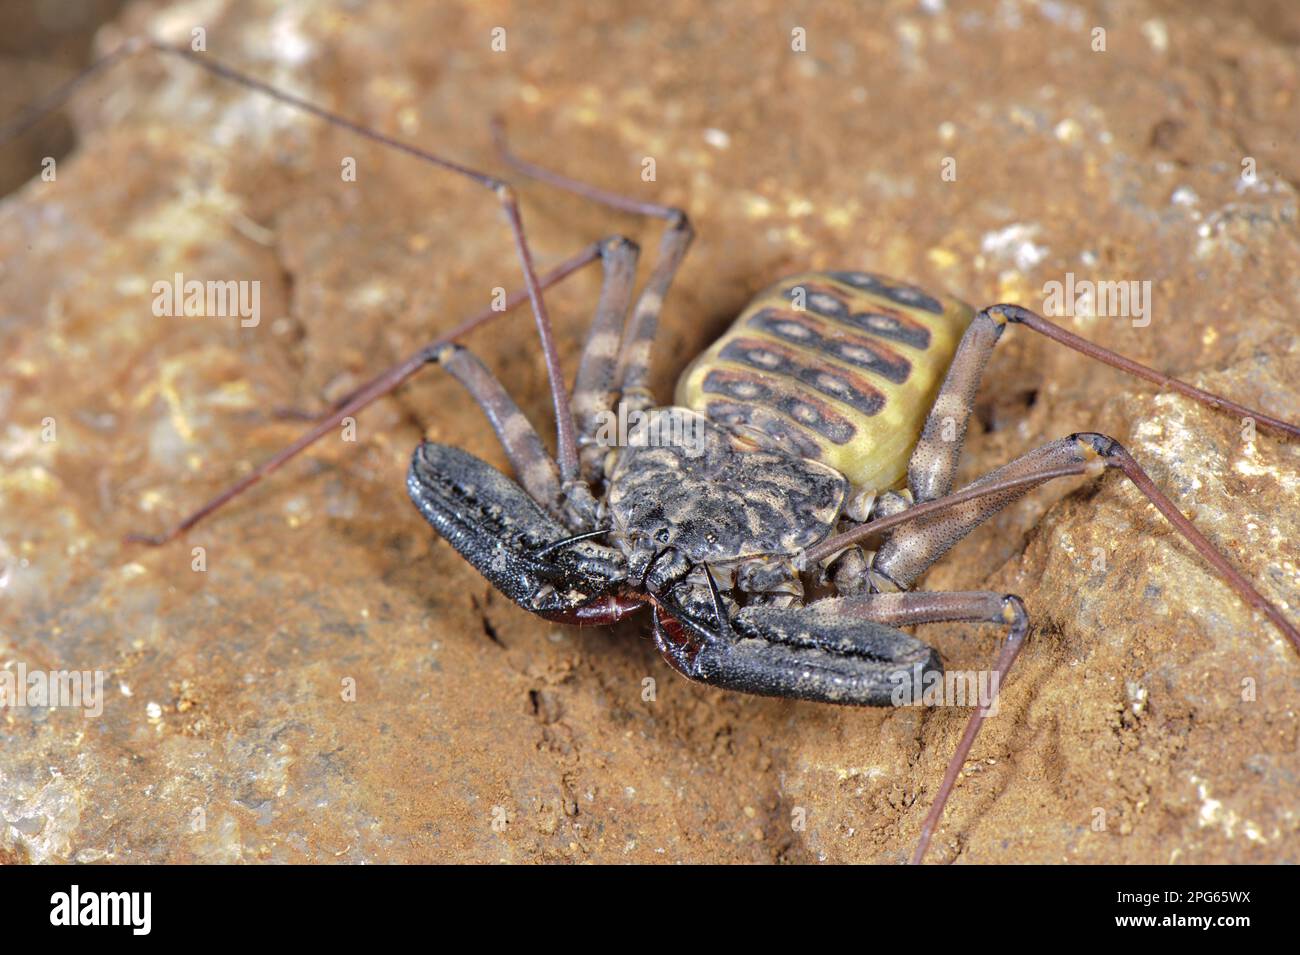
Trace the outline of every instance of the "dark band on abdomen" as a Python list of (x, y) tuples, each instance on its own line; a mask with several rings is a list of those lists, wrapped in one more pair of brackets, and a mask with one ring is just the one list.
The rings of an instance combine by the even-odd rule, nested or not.
[(830, 405), (792, 382), (788, 384), (772, 376), (756, 374), (737, 369), (712, 369), (703, 382), (703, 393), (724, 396), (737, 402), (757, 404), (769, 407), (804, 427), (839, 445), (848, 444), (858, 433), (853, 423), (833, 410)]
[(833, 286), (825, 283), (803, 282), (785, 289), (782, 294), (794, 306), (799, 303), (809, 312), (874, 336), (906, 345), (921, 350), (928, 348), (931, 338), (929, 329), (905, 317), (900, 310), (879, 307), (872, 311), (854, 311), (848, 296)]
[(861, 272), (832, 271), (825, 273), (837, 281), (872, 294), (880, 295), (900, 305), (924, 310), (937, 315), (943, 314), (944, 310), (943, 305), (937, 299), (914, 286), (886, 281), (879, 276)]
[(826, 335), (819, 326), (825, 321), (802, 313), (765, 307), (748, 319), (749, 327), (781, 339), (801, 349), (819, 353), (863, 370), (880, 375), (892, 383), (900, 384), (906, 381), (911, 371), (911, 363), (905, 358), (881, 344), (860, 336), (845, 333)]
[(876, 415), (885, 404), (885, 396), (859, 375), (837, 367), (811, 365), (802, 360), (799, 350), (787, 348), (768, 339), (740, 338), (728, 342), (719, 355), (720, 359), (773, 375), (783, 376), (799, 382), (866, 415)]

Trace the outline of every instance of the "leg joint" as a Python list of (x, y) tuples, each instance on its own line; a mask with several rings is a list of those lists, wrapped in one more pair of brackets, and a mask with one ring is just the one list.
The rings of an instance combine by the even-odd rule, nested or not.
[(985, 320), (992, 327), (993, 343), (999, 341), (1008, 323), (1013, 320), (1002, 311), (1012, 306), (993, 306), (977, 313), (976, 318), (977, 323), (980, 319)]
[(1100, 433), (1086, 432), (1080, 432), (1069, 435), (1067, 440), (1074, 440), (1089, 449), (1107, 462), (1108, 466), (1116, 466), (1121, 459), (1128, 454), (1120, 442), (1114, 438)]
[(466, 347), (455, 342), (449, 342), (426, 348), (420, 353), (424, 363), (444, 365), (460, 353), (467, 351)]
[(600, 244), (600, 254), (603, 260), (608, 261), (624, 256), (635, 256), (640, 254), (640, 247), (638, 243), (628, 237), (620, 235), (614, 235), (606, 238)]
[(1003, 595), (1002, 620), (1009, 628), (1009, 636), (1018, 637), (1027, 632), (1029, 624), (1029, 616), (1023, 601), (1018, 595), (1012, 594)]
[(991, 306), (980, 313), (987, 315), (991, 320), (1000, 325), (1008, 323), (1021, 324), (1034, 317), (1034, 313), (1019, 305), (1005, 303)]

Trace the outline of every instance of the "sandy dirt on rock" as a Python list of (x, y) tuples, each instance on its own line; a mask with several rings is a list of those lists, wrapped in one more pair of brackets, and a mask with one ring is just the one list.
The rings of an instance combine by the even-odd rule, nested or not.
[[(331, 438), (179, 541), (157, 550), (123, 545), (126, 532), (159, 530), (290, 441), (303, 427), (272, 409), (319, 407), (520, 282), (505, 221), (486, 192), (214, 80), (185, 63), (140, 57), (87, 85), (67, 112), (78, 142), (50, 182), (32, 181), (0, 205), (0, 666), (104, 671), (104, 714), (37, 707), (0, 709), (0, 858), (9, 861), (903, 862), (969, 711), (864, 711), (740, 696), (684, 682), (655, 653), (644, 621), (584, 632), (533, 619), (498, 595), (419, 519), (402, 486), (410, 451), (424, 434), (505, 465), (486, 423), (449, 378), (432, 371), (358, 416), (356, 441)], [(359, 121), (496, 172), (487, 117), (503, 113), (520, 153), (585, 181), (689, 209), (699, 236), (665, 308), (654, 379), (659, 395), (761, 287), (805, 268), (868, 268), (967, 298), (1042, 306), (1044, 283), (1065, 277), (1151, 282), (1151, 322), (1083, 314), (1061, 320), (1079, 334), (1275, 415), (1300, 420), (1299, 237), (1300, 21), (1287, 5), (1045, 2), (833, 4), (663, 2), (537, 13), (531, 5), (211, 1), (131, 5), (96, 38), (101, 53), (142, 29), (182, 42), (200, 22), (212, 55)], [(1295, 862), (1300, 660), (1282, 637), (1220, 582), (1132, 488), (1111, 477), (1044, 488), (982, 527), (927, 576), (925, 587), (1019, 592), (1036, 621), (1026, 652), (963, 775), (930, 855), (938, 862)], [(1012, 328), (991, 361), (960, 480), (1077, 429), (1114, 434), (1270, 598), (1300, 620), (1300, 450)], [(655, 248), (658, 225), (521, 182), (524, 216), (542, 268), (616, 231)], [(524, 311), (469, 339), (547, 436), (552, 426), (543, 365)], [(175, 275), (260, 281), (261, 321), (153, 316), (151, 283)], [(570, 370), (599, 292), (592, 268), (547, 296)], [(925, 627), (950, 668), (986, 667), (998, 644), (994, 627)], [(357, 160), (357, 182), (341, 181), (343, 157)]]

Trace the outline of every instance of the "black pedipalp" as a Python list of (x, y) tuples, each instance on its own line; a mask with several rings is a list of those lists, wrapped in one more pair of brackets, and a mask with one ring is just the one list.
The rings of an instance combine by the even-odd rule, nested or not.
[(656, 640), (673, 667), (691, 679), (739, 692), (848, 705), (889, 706), (919, 698), (926, 681), (944, 671), (934, 648), (900, 630), (845, 612), (844, 598), (829, 598), (806, 606), (784, 608), (757, 606), (742, 608), (730, 618), (725, 629), (718, 626), (715, 601), (707, 590), (682, 587), (656, 604)]
[(414, 451), (406, 486), (413, 502), (430, 524), (497, 589), (526, 610), (543, 615), (569, 612), (613, 591), (624, 578), (624, 561), (620, 552), (588, 540), (577, 540), (567, 546), (553, 547), (575, 535), (549, 515), (513, 481), (473, 455), (454, 447), (426, 442)]

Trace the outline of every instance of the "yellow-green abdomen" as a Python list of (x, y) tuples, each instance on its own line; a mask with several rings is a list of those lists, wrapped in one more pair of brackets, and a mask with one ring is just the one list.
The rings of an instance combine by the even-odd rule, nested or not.
[(744, 310), (727, 332), (684, 371), (677, 385), (676, 403), (740, 431), (756, 432), (797, 454), (828, 464), (846, 475), (857, 488), (878, 492), (898, 486), (905, 477), (908, 459), (961, 338), (974, 313), (969, 306), (878, 275), (856, 272), (823, 272), (791, 276), (762, 293)]

